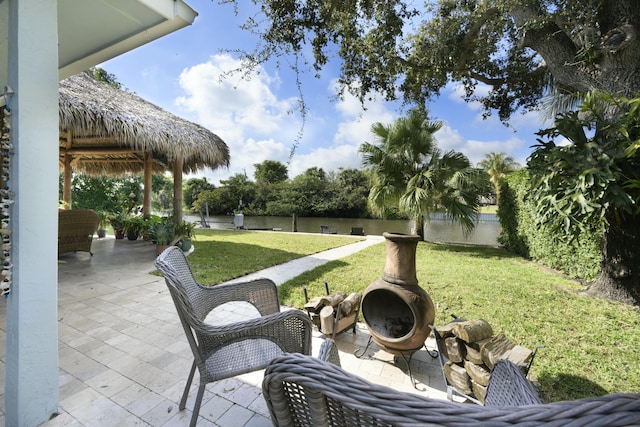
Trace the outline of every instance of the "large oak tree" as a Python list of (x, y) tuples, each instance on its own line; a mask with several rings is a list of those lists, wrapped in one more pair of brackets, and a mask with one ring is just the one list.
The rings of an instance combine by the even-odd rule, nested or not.
[[(451, 81), (464, 84), (467, 100), (481, 101), (487, 114), (497, 113), (505, 123), (516, 111), (536, 108), (543, 96), (551, 91), (582, 96), (593, 89), (633, 98), (640, 90), (640, 0), (433, 0), (422, 3), (409, 0), (254, 0), (261, 12), (247, 22), (245, 28), (256, 32), (261, 41), (256, 50), (244, 56), (249, 65), (294, 55), (298, 68), (310, 64), (318, 73), (334, 56), (341, 59), (340, 81), (342, 89), (353, 92), (363, 100), (375, 91), (389, 99), (402, 98), (409, 103), (422, 103), (438, 95), (440, 90)], [(640, 275), (628, 248), (640, 253), (640, 244), (637, 227), (639, 216), (615, 211), (607, 215), (614, 223), (615, 232), (606, 234), (605, 268), (599, 281), (603, 289), (614, 286), (636, 296), (640, 294)], [(490, 91), (476, 91), (480, 84), (488, 85)], [(614, 110), (608, 119), (613, 122), (618, 114)], [(220, 0), (225, 3), (240, 3), (236, 0)], [(607, 268), (615, 260), (617, 268)], [(626, 271), (623, 277), (614, 271)]]

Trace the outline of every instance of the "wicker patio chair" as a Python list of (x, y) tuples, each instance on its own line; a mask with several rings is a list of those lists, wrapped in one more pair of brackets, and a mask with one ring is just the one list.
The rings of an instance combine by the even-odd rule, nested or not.
[(541, 403), (537, 393), (530, 381), (526, 379), (520, 368), (512, 362), (508, 360), (498, 360), (493, 367), (487, 388), (487, 392), (484, 401), (484, 405), (488, 407), (513, 406), (520, 406)]
[[(183, 253), (178, 247), (173, 246), (162, 252), (155, 261), (155, 265), (163, 274), (176, 308), (194, 357), (194, 361), (184, 390), (179, 409), (184, 409), (196, 367), (199, 371), (200, 381), (190, 425), (195, 426), (198, 416), (206, 384), (222, 379), (265, 368), (274, 357), (290, 352), (310, 354), (312, 325), (307, 314), (298, 310), (280, 311), (277, 289), (273, 281), (264, 278), (248, 282), (204, 287), (197, 282)], [(243, 301), (252, 304), (259, 313), (260, 317), (222, 325), (210, 325), (203, 321), (215, 308), (232, 301)]]
[(410, 393), (399, 392), (383, 386), (373, 384), (330, 363), (311, 357), (298, 354), (288, 354), (275, 359), (266, 370), (262, 388), (274, 426), (284, 427), (293, 426), (341, 426), (449, 426), (453, 427), (500, 426), (623, 426), (640, 425), (640, 394), (614, 395), (570, 401), (512, 407), (489, 407), (428, 398)]
[(60, 210), (58, 213), (58, 255), (70, 252), (84, 251), (88, 252), (92, 255), (91, 247), (93, 239), (93, 234), (97, 231), (99, 223), (99, 216), (95, 211), (88, 209), (75, 209), (71, 210)]
[(319, 353), (318, 358), (324, 361), (329, 362), (337, 366), (341, 366), (338, 349), (333, 339), (325, 339), (322, 343)]

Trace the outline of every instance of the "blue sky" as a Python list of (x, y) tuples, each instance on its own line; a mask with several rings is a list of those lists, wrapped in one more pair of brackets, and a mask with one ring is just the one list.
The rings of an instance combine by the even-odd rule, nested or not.
[[(288, 165), (289, 176), (293, 177), (312, 167), (319, 167), (327, 171), (362, 167), (357, 147), (364, 142), (375, 142), (369, 128), (377, 121), (388, 125), (403, 114), (398, 104), (375, 100), (367, 103), (365, 111), (355, 98), (335, 99), (335, 81), (339, 64), (336, 60), (322, 71), (319, 80), (310, 73), (303, 77), (302, 90), (309, 110), (302, 137), (291, 162), (288, 157), (300, 129), (301, 119), (298, 109), (298, 93), (294, 76), (287, 64), (268, 64), (244, 81), (238, 75), (221, 79), (222, 74), (239, 66), (237, 58), (225, 51), (237, 49), (250, 49), (257, 44), (256, 36), (238, 28), (245, 19), (235, 16), (231, 6), (221, 6), (211, 0), (185, 0), (200, 14), (192, 25), (100, 65), (115, 76), (129, 90), (149, 101), (183, 118), (201, 124), (221, 137), (230, 148), (231, 163), (229, 168), (198, 173), (213, 183), (237, 173), (245, 173), (253, 180), (254, 164), (267, 160), (278, 160)], [(451, 83), (429, 107), (431, 118), (445, 122), (443, 129), (436, 134), (438, 145), (443, 150), (453, 149), (462, 152), (475, 164), (490, 152), (505, 152), (523, 165), (535, 141), (535, 131), (550, 124), (541, 122), (536, 113), (514, 116), (510, 128), (504, 127), (495, 116), (483, 121), (480, 105), (463, 102), (459, 87)]]

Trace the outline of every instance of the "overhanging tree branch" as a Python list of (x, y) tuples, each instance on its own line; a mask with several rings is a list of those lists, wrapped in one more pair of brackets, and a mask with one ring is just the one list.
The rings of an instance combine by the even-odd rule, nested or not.
[(482, 27), (492, 18), (500, 13), (499, 9), (493, 6), (483, 13), (465, 36), (463, 40), (463, 51), (454, 67), (454, 71), (462, 72), (468, 69), (468, 64), (470, 56), (472, 56), (475, 46), (475, 42)]

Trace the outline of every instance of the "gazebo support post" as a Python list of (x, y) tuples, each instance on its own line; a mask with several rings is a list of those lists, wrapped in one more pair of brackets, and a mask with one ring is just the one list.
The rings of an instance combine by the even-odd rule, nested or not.
[(152, 161), (150, 152), (145, 151), (144, 156), (144, 164), (143, 187), (143, 204), (142, 211), (144, 216), (148, 216), (151, 215), (151, 202), (152, 180)]
[(180, 152), (176, 157), (173, 167), (173, 215), (176, 226), (180, 225), (182, 221), (182, 207), (183, 199), (182, 184), (183, 164), (184, 160), (183, 156)]
[(65, 162), (64, 166), (63, 189), (63, 193), (64, 209), (71, 209), (72, 201), (72, 193), (71, 189), (72, 185), (72, 164), (71, 166), (72, 159), (72, 155), (68, 154), (65, 154), (64, 161)]
[(73, 138), (71, 129), (67, 132), (66, 141), (66, 145), (67, 151), (65, 152), (64, 161), (63, 189), (63, 200), (65, 204), (64, 209), (71, 209), (72, 201), (72, 164), (73, 156), (68, 151), (71, 147), (73, 142)]

